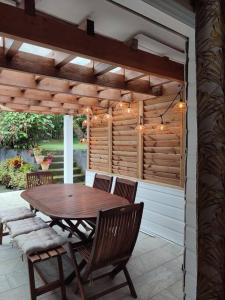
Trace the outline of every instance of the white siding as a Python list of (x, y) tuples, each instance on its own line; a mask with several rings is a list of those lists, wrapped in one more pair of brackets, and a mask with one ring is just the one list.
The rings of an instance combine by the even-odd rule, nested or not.
[[(138, 186), (136, 198), (136, 202), (144, 202), (144, 210), (142, 222), (141, 227), (141, 231), (152, 235), (157, 235), (174, 242), (182, 246), (184, 242), (184, 192), (183, 190), (160, 185), (139, 181)], [(94, 176), (95, 172), (91, 171), (86, 171), (86, 185), (91, 186), (93, 185)], [(114, 189), (115, 180), (116, 176), (114, 178), (112, 190)]]

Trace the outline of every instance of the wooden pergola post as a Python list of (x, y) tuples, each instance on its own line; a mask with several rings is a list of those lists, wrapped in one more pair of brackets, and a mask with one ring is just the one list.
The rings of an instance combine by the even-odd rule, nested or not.
[(210, 299), (225, 299), (225, 4), (224, 0), (198, 0), (196, 8), (197, 18), (197, 86), (198, 140), (198, 175), (197, 184), (198, 234), (198, 268), (197, 291), (197, 299), (201, 300)]

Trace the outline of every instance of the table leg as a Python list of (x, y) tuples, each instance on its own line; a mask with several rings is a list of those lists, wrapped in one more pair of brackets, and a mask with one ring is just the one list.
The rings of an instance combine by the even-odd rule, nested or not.
[(72, 223), (72, 221), (68, 219), (65, 219), (65, 221), (73, 232), (77, 234), (82, 241), (86, 241), (88, 239), (87, 237), (84, 233), (79, 230), (77, 225)]

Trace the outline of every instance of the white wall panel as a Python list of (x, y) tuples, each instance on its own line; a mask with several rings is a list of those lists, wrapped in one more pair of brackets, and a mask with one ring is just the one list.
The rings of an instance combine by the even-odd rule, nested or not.
[[(144, 210), (142, 222), (141, 227), (141, 231), (151, 235), (157, 235), (174, 242), (180, 245), (184, 245), (184, 209), (185, 205), (184, 200), (184, 191), (180, 189), (139, 181), (138, 186), (136, 198), (136, 202), (144, 202)], [(86, 185), (91, 186), (93, 185), (93, 183), (95, 172), (88, 170), (86, 173)], [(115, 180), (116, 176), (114, 177), (112, 192), (114, 189)]]

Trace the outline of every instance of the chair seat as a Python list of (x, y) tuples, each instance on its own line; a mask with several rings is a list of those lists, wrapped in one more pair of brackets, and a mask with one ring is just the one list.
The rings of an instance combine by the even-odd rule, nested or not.
[(19, 207), (17, 208), (10, 209), (8, 210), (0, 211), (0, 222), (2, 223), (6, 223), (12, 221), (20, 220), (28, 218), (33, 217), (36, 215), (27, 208), (25, 207)]
[(32, 231), (36, 231), (45, 228), (49, 227), (48, 226), (41, 218), (37, 217), (33, 217), (31, 218), (26, 218), (26, 219), (9, 222), (8, 221), (7, 226), (11, 235), (13, 238), (19, 235), (26, 234)]
[(31, 254), (39, 253), (40, 252), (53, 249), (58, 247), (61, 246), (67, 242), (67, 238), (63, 237), (56, 233), (56, 231), (50, 227), (42, 229), (35, 231), (33, 231), (29, 233), (16, 236), (14, 239), (16, 242), (19, 248), (21, 248), (23, 252), (30, 255)]

